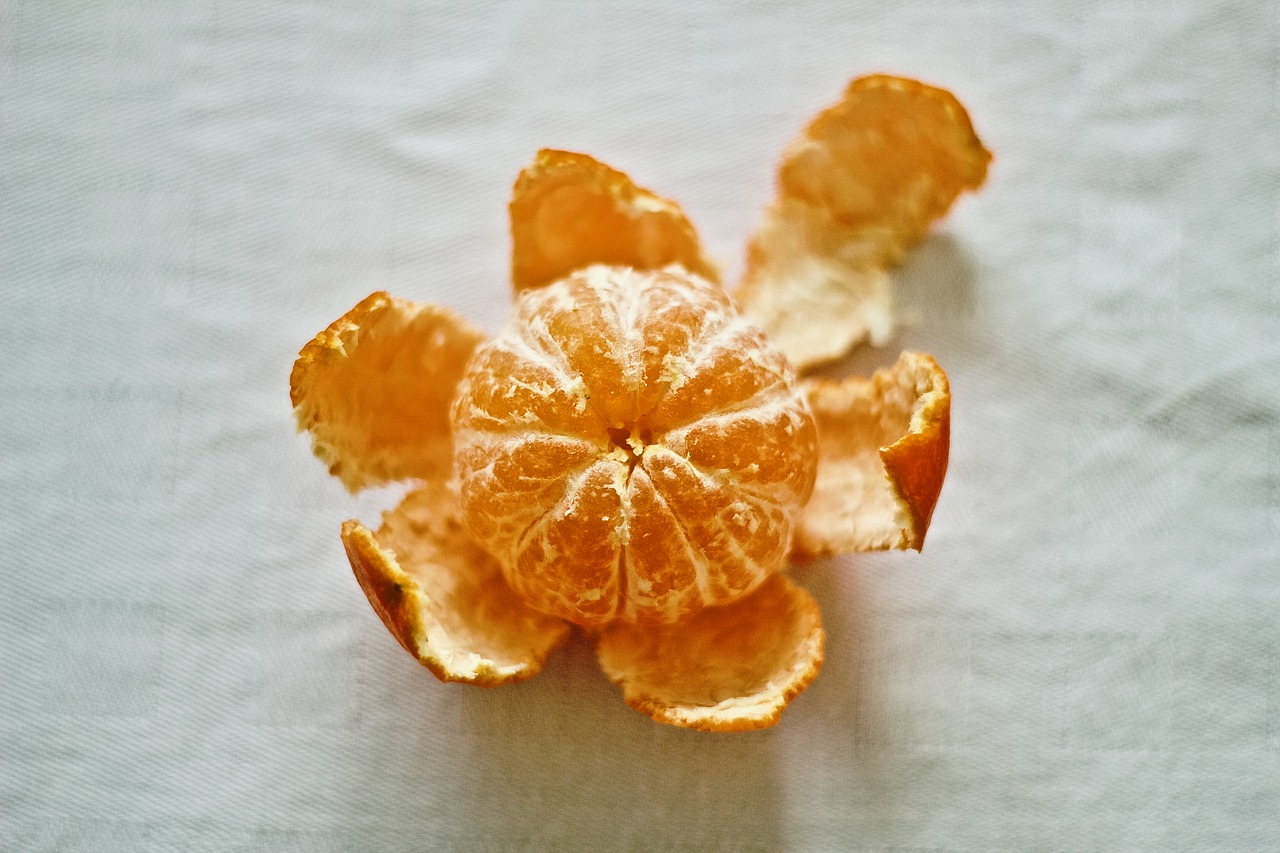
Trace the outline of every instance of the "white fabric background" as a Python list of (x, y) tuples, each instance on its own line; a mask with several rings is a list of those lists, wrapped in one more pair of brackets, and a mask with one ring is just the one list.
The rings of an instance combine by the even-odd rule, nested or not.
[[(1280, 16), (1275, 3), (658, 3), (231, 0), (10, 0), (0, 30), (0, 561), (0, 848), (27, 851), (548, 849), (1058, 851), (1280, 850)], [(451, 305), (492, 330), (508, 304), (506, 202), (513, 177), (541, 145), (588, 151), (681, 202), (730, 271), (766, 199), (780, 147), (852, 77), (880, 69), (919, 77), (955, 90), (996, 158), (986, 189), (966, 199), (898, 275), (908, 324), (887, 351), (860, 353), (853, 365), (870, 370), (906, 346), (932, 351), (949, 371), (955, 395), (952, 467), (925, 551), (822, 561), (800, 576), (821, 602), (829, 636), (825, 670), (771, 731), (721, 737), (661, 727), (625, 707), (584, 643), (571, 644), (531, 683), (492, 691), (440, 685), (388, 637), (353, 581), (336, 534), (343, 517), (375, 521), (397, 490), (348, 497), (293, 432), (286, 381), (297, 348), (372, 289)]]

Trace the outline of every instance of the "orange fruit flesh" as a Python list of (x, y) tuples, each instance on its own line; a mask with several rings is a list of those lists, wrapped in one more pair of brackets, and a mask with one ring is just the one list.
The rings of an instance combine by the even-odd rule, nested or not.
[(464, 522), (475, 539), (497, 559), (509, 584), (534, 608), (581, 625), (596, 626), (614, 621), (672, 623), (705, 607), (742, 598), (784, 565), (797, 519), (814, 486), (818, 439), (812, 416), (785, 358), (740, 316), (721, 289), (678, 268), (647, 272), (597, 265), (520, 296), (507, 329), (478, 349), (459, 387), (453, 411), (456, 467)]

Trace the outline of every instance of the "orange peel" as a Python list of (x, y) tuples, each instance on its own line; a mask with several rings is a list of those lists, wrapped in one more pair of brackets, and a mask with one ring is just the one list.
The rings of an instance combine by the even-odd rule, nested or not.
[(627, 175), (584, 154), (544, 148), (516, 180), (509, 209), (513, 242), (512, 277), (516, 291), (542, 286), (578, 269), (594, 264), (611, 264), (651, 271), (676, 263), (709, 280), (718, 281), (716, 265), (702, 252), (695, 229), (677, 203), (637, 186)]
[(777, 195), (748, 246), (745, 275), (735, 294), (745, 314), (767, 331), (799, 370), (837, 358), (865, 339), (881, 346), (893, 331), (893, 303), (888, 271), (965, 190), (976, 190), (984, 181), (991, 156), (976, 135), (965, 109), (950, 92), (912, 80), (882, 74), (853, 79), (840, 102), (819, 114), (784, 152), (777, 179)]
[(515, 308), (507, 328), (490, 340), (448, 309), (372, 294), (301, 349), (290, 380), (298, 426), (312, 432), (314, 451), (350, 489), (391, 480), (421, 480), (376, 532), (347, 520), (341, 537), (359, 584), (395, 639), (441, 680), (491, 686), (532, 677), (576, 623), (595, 637), (601, 666), (631, 706), (663, 723), (718, 732), (770, 726), (822, 666), (824, 638), (817, 604), (785, 575), (788, 557), (922, 547), (947, 469), (951, 390), (934, 358), (911, 352), (869, 378), (803, 379), (794, 371), (837, 356), (860, 340), (882, 341), (892, 323), (887, 271), (962, 191), (980, 185), (990, 158), (952, 95), (914, 81), (878, 76), (854, 80), (841, 103), (817, 117), (784, 156), (777, 199), (749, 247), (746, 275), (735, 302), (720, 286), (688, 220), (677, 206), (588, 156), (546, 149), (518, 179), (511, 206)]
[(905, 351), (891, 368), (878, 371), (870, 378), (852, 377), (841, 381), (806, 380), (806, 391), (819, 428), (819, 464), (814, 493), (801, 518), (796, 538), (796, 552), (805, 556), (889, 549), (921, 549), (946, 472), (950, 437), (950, 391), (947, 376), (932, 356)]
[(775, 574), (750, 596), (732, 604), (705, 609), (684, 622), (655, 628), (618, 622), (604, 630), (598, 644), (598, 656), (604, 673), (622, 688), (625, 703), (662, 723), (710, 731), (742, 731), (774, 726), (785, 706), (815, 678), (823, 660), (824, 637), (819, 610), (811, 596), (783, 575)]
[(395, 511), (384, 513), (383, 523), (375, 534), (353, 519), (343, 523), (342, 540), (356, 578), (383, 623), (400, 644), (441, 680), (493, 686), (521, 681), (539, 673), (547, 657), (567, 636), (569, 625), (527, 607), (503, 581), (497, 563), (467, 537), (459, 520), (456, 492), (447, 484), (432, 482), (409, 494)]
[(311, 432), (313, 451), (350, 491), (377, 484), (411, 478), (447, 476), (452, 467), (452, 443), (448, 412), (455, 388), (475, 347), (485, 337), (481, 331), (450, 310), (438, 305), (419, 305), (377, 291), (366, 298), (320, 333), (300, 351), (290, 376), (290, 393), (298, 429)]

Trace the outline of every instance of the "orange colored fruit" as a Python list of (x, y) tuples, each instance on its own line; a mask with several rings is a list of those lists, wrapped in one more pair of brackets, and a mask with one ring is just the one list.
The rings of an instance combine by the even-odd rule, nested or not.
[(785, 564), (798, 517), (814, 486), (818, 448), (814, 418), (785, 358), (742, 318), (720, 288), (677, 267), (644, 272), (622, 267), (593, 266), (539, 289), (522, 292), (506, 329), (477, 350), (460, 384), (453, 412), (455, 459), (463, 521), (473, 538), (498, 560), (508, 584), (533, 608), (581, 625), (598, 626), (614, 621), (672, 623), (708, 606), (742, 599)]

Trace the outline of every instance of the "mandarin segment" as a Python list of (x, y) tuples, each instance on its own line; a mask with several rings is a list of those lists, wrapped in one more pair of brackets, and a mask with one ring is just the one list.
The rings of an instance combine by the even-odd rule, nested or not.
[[(651, 429), (662, 429), (661, 418), (656, 410), (660, 402), (706, 369), (701, 362), (707, 349), (742, 323), (731, 300), (721, 289), (701, 280), (677, 276), (654, 276), (648, 285), (638, 290), (639, 299), (630, 321), (639, 328), (639, 339), (645, 343), (637, 354), (642, 385), (636, 410), (650, 413), (647, 418)], [(700, 282), (699, 286), (690, 294), (690, 282)]]
[(591, 442), (571, 437), (533, 433), (517, 435), (507, 434), (465, 433), (459, 440), (458, 465), (467, 475), (462, 482), (461, 500), (474, 511), (469, 516), (471, 535), (485, 548), (507, 560), (514, 559), (515, 552), (510, 550), (548, 513), (563, 500), (573, 477), (597, 460), (598, 450)]
[(950, 390), (946, 375), (931, 356), (905, 351), (891, 368), (876, 372), (870, 379), (854, 377), (841, 381), (807, 381), (806, 390), (816, 419), (819, 438), (819, 472), (812, 497), (801, 518), (796, 538), (797, 553), (811, 555), (905, 548), (920, 550), (946, 473), (950, 436)]
[(456, 429), (518, 429), (525, 425), (559, 433), (580, 434), (595, 431), (603, 426), (598, 411), (588, 403), (585, 386), (567, 379), (564, 373), (547, 362), (545, 356), (535, 351), (518, 339), (507, 338), (499, 343), (482, 349), (469, 369), (474, 393), (469, 397), (466, 411), (455, 411), (454, 424)]
[(545, 288), (527, 295), (520, 301), (518, 326), (528, 341), (567, 374), (591, 391), (591, 407), (599, 413), (609, 426), (616, 427), (634, 418), (636, 403), (641, 391), (641, 374), (635, 368), (633, 354), (639, 345), (637, 332), (627, 318), (635, 314), (635, 293), (618, 292), (597, 282), (596, 278), (579, 272), (572, 288)]
[(566, 623), (532, 610), (505, 585), (497, 563), (469, 540), (458, 518), (457, 496), (446, 484), (431, 482), (408, 495), (396, 510), (384, 514), (383, 524), (375, 534), (355, 521), (344, 522), (342, 537), (352, 568), (376, 613), (399, 643), (442, 681), (455, 681), (491, 687), (526, 679), (538, 673), (550, 652), (564, 640), (570, 627)]
[[(729, 381), (717, 381), (717, 371), (743, 371), (742, 351), (768, 352), (762, 337), (739, 320), (729, 297), (705, 280), (688, 276), (676, 268), (651, 274), (625, 273), (617, 268), (595, 267), (568, 276), (564, 287), (544, 288), (523, 294), (516, 304), (514, 321), (494, 345), (503, 346), (508, 339), (520, 341), (558, 371), (562, 382), (581, 394), (591, 389), (591, 406), (610, 427), (617, 428), (653, 410), (658, 402), (693, 379), (700, 394), (712, 383), (718, 393), (731, 391)], [(717, 365), (702, 364), (704, 352), (716, 347), (724, 350)], [(700, 402), (709, 407), (720, 403), (707, 389)], [(631, 286), (618, 287), (617, 276), (634, 275)], [(647, 419), (655, 425), (665, 422), (659, 410)], [(780, 363), (782, 356), (773, 353), (773, 360)]]
[(671, 725), (711, 731), (744, 731), (776, 725), (785, 706), (813, 680), (822, 665), (825, 638), (817, 605), (812, 598), (783, 575), (775, 574), (753, 594), (732, 604), (707, 608), (680, 623), (662, 626), (636, 626), (618, 621), (601, 634), (597, 652), (604, 673), (621, 687), (627, 704), (656, 720)]
[(813, 419), (805, 412), (790, 404), (790, 394), (778, 393), (757, 406), (704, 417), (690, 426), (666, 434), (666, 445), (678, 451), (700, 470), (725, 474), (731, 471), (735, 482), (746, 488), (767, 495), (777, 492), (802, 495), (806, 501), (813, 487), (814, 469), (802, 461), (817, 455), (817, 434)]
[(632, 471), (628, 484), (627, 506), (629, 511), (627, 533), (624, 618), (634, 622), (673, 622), (681, 614), (695, 611), (712, 598), (709, 583), (710, 570), (705, 556), (689, 539), (685, 527), (656, 488), (649, 474), (642, 465)]
[(876, 75), (852, 80), (840, 102), (819, 114), (784, 152), (778, 175), (777, 197), (748, 246), (746, 272), (736, 295), (745, 314), (763, 327), (799, 369), (834, 358), (865, 339), (879, 346), (887, 340), (893, 328), (892, 296), (886, 271), (946, 213), (960, 193), (982, 185), (991, 156), (977, 137), (964, 107), (949, 92), (906, 78)]
[(667, 430), (684, 426), (712, 414), (761, 402), (772, 394), (786, 396), (791, 393), (792, 372), (783, 355), (773, 347), (761, 332), (738, 316), (734, 322), (719, 325), (711, 329), (684, 355), (672, 360), (675, 378), (648, 418), (657, 430)]
[(656, 491), (678, 522), (687, 541), (693, 544), (706, 574), (698, 581), (704, 604), (714, 604), (737, 598), (753, 589), (784, 563), (794, 517), (789, 508), (788, 496), (782, 494), (779, 500), (762, 497), (743, 487), (733, 471), (706, 471), (666, 447), (654, 446), (646, 449), (642, 464)]
[(544, 286), (576, 270), (595, 264), (621, 265), (649, 271), (676, 263), (710, 280), (719, 280), (715, 265), (703, 254), (694, 228), (676, 203), (635, 185), (628, 176), (584, 154), (543, 149), (517, 179), (509, 208), (513, 241), (512, 274), (515, 291)]
[[(457, 469), (466, 521), (473, 534), (499, 560), (509, 581), (533, 606), (579, 624), (597, 626), (615, 618), (640, 622), (671, 622), (706, 606), (743, 597), (784, 564), (796, 519), (812, 487), (817, 450), (813, 419), (783, 357), (737, 315), (731, 302), (717, 287), (678, 268), (645, 272), (625, 268), (591, 267), (546, 287), (522, 293), (507, 329), (479, 351), (459, 391)], [(507, 391), (507, 379), (488, 367), (494, 351), (519, 352), (543, 370), (542, 401), (504, 408), (495, 402), (533, 393), (530, 372), (508, 364), (519, 389)], [(570, 420), (563, 408), (594, 411), (597, 419)]]
[(603, 625), (616, 617), (621, 597), (619, 569), (623, 545), (620, 529), (624, 521), (625, 465), (612, 457), (599, 459), (579, 475), (570, 477), (561, 500), (547, 511), (528, 533), (517, 541), (514, 558), (505, 564), (507, 581), (535, 608), (584, 625)]
[(393, 480), (435, 477), (448, 474), (453, 460), (449, 406), (469, 358), (483, 333), (449, 310), (437, 305), (419, 305), (378, 292), (366, 298), (309, 342), (300, 352), (290, 378), (291, 399), (299, 429), (311, 431), (313, 450), (350, 491)]

